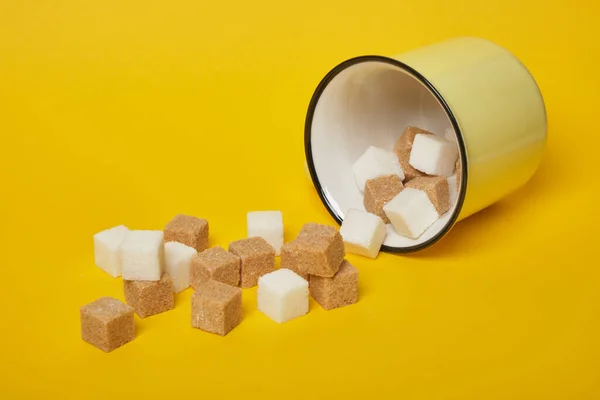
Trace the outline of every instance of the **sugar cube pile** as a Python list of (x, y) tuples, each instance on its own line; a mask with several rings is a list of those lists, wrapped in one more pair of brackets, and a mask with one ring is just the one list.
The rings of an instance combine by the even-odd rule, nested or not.
[[(280, 324), (308, 314), (310, 296), (326, 311), (355, 304), (359, 300), (358, 270), (345, 258), (348, 252), (373, 259), (377, 257), (387, 234), (393, 231), (408, 238), (417, 239), (442, 216), (452, 210), (461, 189), (461, 169), (458, 146), (451, 131), (440, 136), (416, 127), (407, 127), (391, 150), (369, 146), (351, 167), (358, 188), (363, 195), (364, 210), (347, 209), (339, 230), (331, 226), (315, 223), (305, 223), (294, 239), (284, 244), (284, 225), (281, 211), (253, 211), (246, 214), (246, 237), (229, 243), (228, 248), (210, 245), (208, 220), (179, 213), (160, 230), (136, 230), (120, 225), (94, 234), (94, 260), (97, 267), (113, 277), (122, 277), (124, 302), (114, 298), (103, 297), (80, 308), (81, 338), (107, 353), (135, 339), (134, 313), (143, 319), (175, 309), (175, 295), (192, 287), (190, 326), (199, 330), (222, 336), (227, 335), (242, 322), (242, 289), (258, 286), (256, 307), (264, 316)], [(277, 268), (276, 257), (280, 257), (280, 269)]]
[[(314, 223), (305, 223), (295, 239), (284, 245), (282, 213), (278, 211), (248, 212), (246, 221), (248, 237), (230, 242), (227, 250), (220, 246), (209, 247), (208, 220), (181, 214), (176, 216), (161, 230), (131, 230), (121, 225), (94, 234), (94, 254), (97, 267), (115, 277), (122, 276), (124, 302), (113, 298), (103, 297), (80, 308), (82, 340), (108, 353), (135, 339), (134, 313), (142, 320), (175, 309), (175, 295), (191, 287), (194, 292), (191, 297), (191, 327), (213, 334), (223, 336), (228, 334), (242, 322), (242, 289), (258, 286), (256, 307), (262, 314), (280, 324), (308, 314), (310, 295), (326, 310), (352, 305), (358, 301), (358, 272), (345, 258), (347, 248), (355, 248), (371, 258), (378, 251), (385, 233), (385, 225), (380, 217), (358, 211), (354, 218), (349, 218), (343, 228), (344, 236), (335, 227)], [(278, 249), (281, 254), (281, 268), (275, 268)]]
[[(400, 235), (413, 239), (417, 239), (440, 218), (452, 210), (458, 198), (461, 186), (461, 168), (458, 146), (454, 130), (449, 129), (438, 135), (417, 127), (408, 126), (394, 145), (393, 152), (371, 146), (352, 164), (352, 171), (358, 188), (363, 194), (363, 204), (366, 212), (355, 210), (347, 210), (342, 226), (342, 230), (348, 252), (375, 258), (377, 254), (375, 243), (380, 241), (381, 233), (374, 235), (371, 224), (361, 223), (365, 228), (361, 231), (363, 244), (358, 246), (355, 239), (347, 239), (359, 232), (359, 228), (349, 229), (350, 226), (359, 225), (355, 222), (360, 214), (365, 221), (378, 217), (385, 224), (390, 224), (377, 232), (384, 232), (382, 242), (390, 229)], [(393, 163), (389, 160), (389, 153), (394, 153), (395, 159)], [(371, 247), (366, 248), (364, 243), (371, 243)]]

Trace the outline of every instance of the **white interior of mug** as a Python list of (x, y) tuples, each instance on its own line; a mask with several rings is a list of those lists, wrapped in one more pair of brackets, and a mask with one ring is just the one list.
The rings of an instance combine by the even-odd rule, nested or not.
[[(318, 188), (333, 215), (342, 221), (348, 209), (364, 210), (363, 197), (355, 182), (351, 166), (370, 145), (391, 150), (407, 126), (416, 126), (456, 141), (456, 136), (451, 121), (442, 105), (428, 87), (409, 72), (393, 64), (380, 61), (364, 61), (349, 66), (334, 76), (323, 90), (314, 108), (310, 134), (310, 143), (313, 167), (318, 180)], [(412, 239), (398, 235), (388, 223), (388, 234), (383, 245), (396, 249), (417, 246), (430, 240), (440, 233), (451, 221), (457, 207), (456, 201), (448, 211), (418, 239)]]

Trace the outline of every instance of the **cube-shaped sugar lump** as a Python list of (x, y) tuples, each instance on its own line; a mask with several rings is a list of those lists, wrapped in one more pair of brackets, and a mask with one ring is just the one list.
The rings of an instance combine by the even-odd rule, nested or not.
[(364, 207), (367, 211), (380, 217), (385, 223), (389, 223), (389, 221), (383, 210), (383, 206), (400, 192), (404, 187), (401, 180), (395, 175), (390, 175), (369, 180), (366, 182), (363, 200)]
[(458, 176), (454, 175), (448, 178), (447, 179), (447, 183), (449, 192), (450, 206), (454, 205), (456, 202), (458, 198), (458, 192), (457, 177)]
[(120, 249), (122, 273), (123, 280), (136, 280), (159, 281), (163, 273), (165, 261), (163, 235), (163, 231), (139, 230), (132, 230), (125, 238), (121, 244)]
[(294, 252), (294, 259), (296, 264), (296, 268), (304, 274), (315, 275), (329, 277), (335, 275), (345, 256), (345, 249), (342, 237), (338, 230), (331, 226), (314, 223), (308, 223), (303, 226), (297, 238), (292, 243), (291, 247)]
[(192, 258), (198, 253), (195, 249), (178, 242), (165, 242), (165, 265), (166, 273), (170, 276), (173, 283), (173, 287), (174, 293), (178, 293), (186, 289), (190, 286), (190, 265)]
[(371, 258), (376, 258), (386, 235), (386, 228), (385, 224), (381, 218), (371, 213), (353, 209), (349, 209), (346, 213), (340, 229), (340, 233), (344, 241), (346, 252), (360, 255)]
[(432, 224), (438, 220), (439, 216), (435, 207), (430, 200), (428, 196), (424, 191), (412, 188), (406, 188), (384, 206), (384, 210), (395, 230), (399, 234), (409, 238), (416, 239), (420, 237)]
[(433, 135), (416, 134), (410, 155), (409, 163), (416, 169), (427, 174), (447, 177), (453, 175), (458, 155), (458, 149), (457, 144), (440, 137)]
[(267, 241), (275, 250), (277, 256), (280, 256), (280, 250), (284, 240), (284, 228), (282, 214), (280, 211), (256, 211), (247, 213), (247, 233), (248, 237), (261, 237)]
[(412, 188), (422, 190), (426, 193), (440, 216), (447, 212), (450, 207), (450, 199), (449, 195), (448, 182), (445, 177), (431, 176), (419, 177), (412, 180), (406, 184), (406, 188)]
[(192, 296), (192, 305), (191, 326), (198, 329), (223, 336), (227, 334), (241, 322), (242, 312), (242, 292), (240, 288), (236, 288), (221, 282), (211, 280), (201, 284)]
[(121, 264), (119, 252), (119, 248), (126, 235), (129, 233), (129, 229), (122, 225), (120, 225), (100, 232), (94, 235), (94, 247), (95, 265), (103, 270), (113, 277), (117, 277), (121, 275)]
[(303, 269), (305, 265), (298, 262), (298, 258), (302, 256), (302, 247), (296, 239), (292, 241), (284, 244), (281, 249), (281, 255), (280, 262), (281, 268), (288, 269), (294, 272), (298, 275), (304, 279), (309, 280), (309, 275), (307, 271)]
[(412, 126), (408, 126), (405, 130), (396, 143), (394, 147), (394, 152), (398, 158), (400, 165), (404, 172), (405, 176), (404, 181), (409, 181), (417, 177), (427, 175), (422, 172), (412, 167), (409, 163), (410, 155), (414, 139), (417, 134), (432, 135), (434, 133)]
[(208, 220), (187, 215), (179, 214), (172, 219), (164, 228), (164, 233), (165, 241), (172, 241), (179, 242), (194, 248), (199, 252), (200, 252), (208, 248), (209, 242), (209, 225)]
[(309, 296), (308, 281), (304, 279), (292, 271), (287, 269), (282, 268), (278, 270), (262, 276), (258, 282), (257, 298), (258, 310), (279, 324), (306, 314), (309, 309)]
[(310, 276), (310, 293), (317, 303), (321, 305), (325, 310), (329, 310), (353, 304), (358, 301), (358, 272), (355, 267), (351, 265), (348, 261), (344, 260), (339, 270), (334, 276), (329, 278), (314, 276)]
[(237, 256), (241, 259), (241, 267), (240, 286), (243, 288), (249, 288), (257, 285), (259, 277), (275, 270), (275, 251), (271, 245), (266, 242), (262, 237), (253, 237), (240, 240), (230, 243), (228, 251)]
[(106, 352), (109, 352), (135, 339), (134, 312), (133, 308), (116, 299), (109, 297), (103, 297), (80, 308), (81, 330), (82, 339), (86, 342)]
[(221, 247), (214, 247), (197, 254), (192, 258), (190, 272), (190, 284), (196, 291), (200, 285), (210, 280), (215, 280), (233, 286), (238, 286), (240, 282), (240, 274), (241, 262), (240, 257), (226, 251)]
[(371, 179), (389, 175), (396, 175), (402, 180), (404, 180), (404, 173), (395, 154), (391, 151), (385, 150), (370, 145), (352, 166), (352, 170), (358, 187), (361, 192), (364, 192), (366, 182)]
[(170, 310), (174, 308), (174, 292), (172, 279), (165, 273), (159, 281), (124, 281), (124, 293), (126, 302), (130, 305), (141, 318), (143, 318)]

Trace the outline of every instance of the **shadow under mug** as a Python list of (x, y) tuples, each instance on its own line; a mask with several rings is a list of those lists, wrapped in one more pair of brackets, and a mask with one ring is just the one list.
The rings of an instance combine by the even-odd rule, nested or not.
[(364, 210), (362, 194), (355, 183), (351, 166), (370, 145), (391, 150), (406, 126), (415, 126), (443, 135), (457, 142), (461, 167), (460, 185), (457, 200), (450, 210), (418, 239), (411, 239), (398, 235), (388, 223), (388, 233), (381, 251), (396, 252), (413, 252), (431, 246), (447, 234), (454, 224), (501, 199), (525, 184), (535, 172), (541, 161), (546, 142), (547, 120), (543, 98), (535, 81), (524, 65), (510, 52), (491, 42), (480, 38), (462, 37), (448, 40), (391, 57), (377, 56), (363, 56), (350, 59), (333, 68), (319, 84), (310, 102), (305, 124), (305, 150), (308, 169), (314, 185), (324, 205), (335, 220), (341, 224), (348, 209)]

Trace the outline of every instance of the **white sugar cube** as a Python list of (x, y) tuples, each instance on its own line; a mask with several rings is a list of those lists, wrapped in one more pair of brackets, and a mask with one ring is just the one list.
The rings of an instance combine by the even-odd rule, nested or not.
[(422, 235), (425, 230), (438, 220), (439, 216), (434, 206), (430, 200), (426, 192), (412, 188), (405, 188), (382, 208), (383, 209), (397, 233), (403, 236), (416, 239)]
[(409, 164), (416, 169), (430, 175), (444, 176), (448, 177), (454, 173), (455, 165), (458, 155), (458, 148), (456, 144), (438, 136), (432, 135), (416, 134), (410, 155)]
[(247, 231), (248, 237), (261, 237), (267, 241), (275, 250), (277, 256), (280, 255), (280, 250), (284, 240), (284, 230), (282, 214), (280, 211), (256, 211), (247, 213)]
[(449, 195), (451, 209), (453, 207), (456, 202), (458, 198), (457, 179), (457, 177), (458, 176), (454, 175), (446, 179), (448, 183), (449, 189)]
[(121, 264), (119, 254), (119, 248), (126, 235), (130, 232), (128, 228), (122, 225), (120, 225), (100, 232), (94, 235), (94, 248), (95, 264), (110, 275), (114, 277), (117, 277), (121, 275)]
[(383, 176), (396, 175), (402, 180), (404, 180), (404, 173), (394, 152), (371, 146), (358, 158), (358, 160), (352, 165), (352, 169), (357, 185), (361, 192), (364, 192), (365, 186), (367, 180), (374, 179)]
[(260, 311), (276, 322), (280, 323), (285, 322), (303, 315), (307, 313), (309, 308), (309, 297), (308, 282), (291, 270), (283, 268), (261, 276), (258, 281), (257, 299), (258, 309)]
[(141, 230), (132, 230), (125, 238), (121, 244), (120, 249), (122, 273), (123, 280), (139, 280), (156, 281), (160, 280), (164, 269), (165, 258), (164, 249), (164, 238), (163, 231)]
[(367, 212), (351, 209), (345, 215), (340, 230), (345, 246), (347, 252), (360, 255), (371, 258), (376, 258), (386, 235), (386, 229), (385, 224), (381, 218), (373, 214)]
[(165, 265), (166, 273), (170, 276), (173, 283), (173, 289), (174, 293), (178, 293), (186, 289), (190, 286), (190, 263), (193, 256), (197, 254), (197, 251), (193, 248), (178, 242), (167, 242), (165, 245)]

